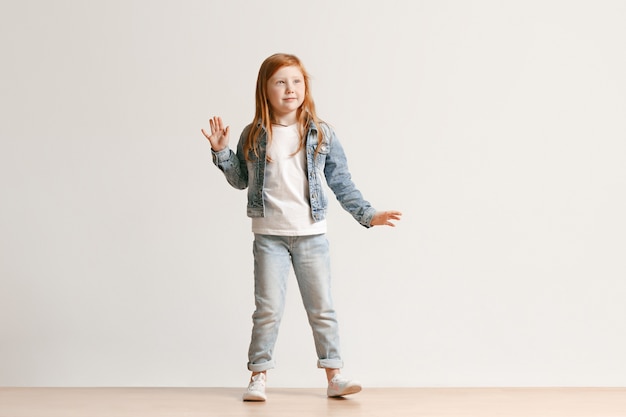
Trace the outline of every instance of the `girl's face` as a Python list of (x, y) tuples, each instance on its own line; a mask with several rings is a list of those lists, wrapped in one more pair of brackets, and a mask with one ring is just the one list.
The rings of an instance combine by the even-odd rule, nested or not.
[(267, 88), (267, 95), (273, 115), (274, 119), (288, 119), (289, 124), (296, 122), (297, 111), (302, 104), (304, 100), (306, 92), (304, 76), (297, 66), (284, 66), (275, 72), (268, 81)]

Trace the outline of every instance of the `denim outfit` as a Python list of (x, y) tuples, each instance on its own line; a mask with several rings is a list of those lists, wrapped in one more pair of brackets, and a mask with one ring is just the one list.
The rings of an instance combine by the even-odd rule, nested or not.
[[(343, 364), (339, 351), (338, 325), (331, 295), (329, 249), (328, 242), (325, 235), (301, 236), (279, 236), (255, 234), (253, 249), (254, 256), (255, 298), (256, 309), (253, 315), (253, 327), (249, 353), (248, 370), (260, 372), (274, 367), (273, 351), (285, 303), (285, 295), (290, 266), (293, 266), (305, 309), (312, 329), (318, 358), (318, 366), (324, 368), (341, 368)], [(364, 227), (370, 227), (371, 220), (376, 211), (364, 198), (351, 179), (344, 151), (333, 130), (327, 124), (321, 124), (320, 128), (324, 129), (323, 143), (317, 156), (315, 152), (318, 142), (318, 128), (311, 122), (306, 134), (305, 146), (311, 215), (315, 222), (326, 218), (328, 202), (323, 183), (323, 178), (342, 206)], [(236, 153), (228, 148), (218, 152), (212, 152), (213, 161), (224, 174), (230, 185), (238, 189), (248, 188), (247, 213), (249, 217), (263, 217), (265, 212), (263, 190), (266, 161), (267, 137), (265, 130), (259, 139), (258, 157), (251, 151), (249, 162), (245, 158), (243, 146), (252, 125), (248, 125), (241, 134)]]

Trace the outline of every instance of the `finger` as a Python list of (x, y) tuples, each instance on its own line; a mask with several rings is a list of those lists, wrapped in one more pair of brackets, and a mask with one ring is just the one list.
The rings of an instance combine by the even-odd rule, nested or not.
[(213, 118), (209, 120), (211, 132), (211, 134), (214, 134), (216, 130), (216, 121), (214, 119), (216, 118)]
[(224, 125), (223, 121), (221, 117), (217, 116), (215, 119), (216, 132), (222, 133), (224, 130)]
[(207, 133), (204, 129), (201, 129), (201, 131), (206, 138), (209, 139), (209, 135)]
[(397, 226), (392, 221), (392, 220), (397, 221), (401, 220), (399, 215), (391, 214), (389, 214), (387, 218), (387, 225), (393, 227)]
[(391, 222), (392, 221), (388, 218), (386, 218), (383, 224), (387, 226), (394, 227), (395, 227), (395, 224)]

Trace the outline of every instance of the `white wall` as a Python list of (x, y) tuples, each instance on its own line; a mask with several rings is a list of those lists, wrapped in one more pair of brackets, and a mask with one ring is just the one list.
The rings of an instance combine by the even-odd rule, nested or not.
[[(371, 386), (626, 386), (626, 194), (626, 3), (619, 1), (315, 1), (45, 1), (3, 1), (0, 23), (0, 136), (0, 386), (245, 386), (245, 363), (253, 308), (251, 234), (245, 212), (245, 193), (230, 188), (210, 160), (209, 145), (199, 132), (212, 114), (220, 115), (233, 127), (233, 144), (253, 115), (253, 96), (257, 70), (264, 57), (279, 51), (299, 54), (313, 76), (313, 92), (320, 115), (333, 124), (346, 148), (355, 182), (377, 208), (403, 210), (404, 218), (397, 228), (363, 229), (333, 201), (329, 221), (336, 304), (341, 321), (346, 373)], [(312, 338), (294, 284), (277, 346), (278, 368), (270, 375), (272, 386), (323, 386), (323, 374), (316, 368)]]

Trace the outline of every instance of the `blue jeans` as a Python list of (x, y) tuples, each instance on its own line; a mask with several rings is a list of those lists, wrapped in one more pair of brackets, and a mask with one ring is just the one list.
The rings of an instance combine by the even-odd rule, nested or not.
[(338, 324), (331, 297), (329, 245), (325, 235), (299, 236), (278, 236), (255, 234), (253, 249), (254, 257), (255, 297), (256, 310), (253, 315), (253, 327), (248, 356), (248, 370), (255, 372), (261, 372), (273, 368), (275, 364), (273, 353), (284, 309), (287, 284), (291, 265), (294, 270), (304, 305), (312, 331), (320, 368), (341, 368), (343, 364), (339, 350)]

